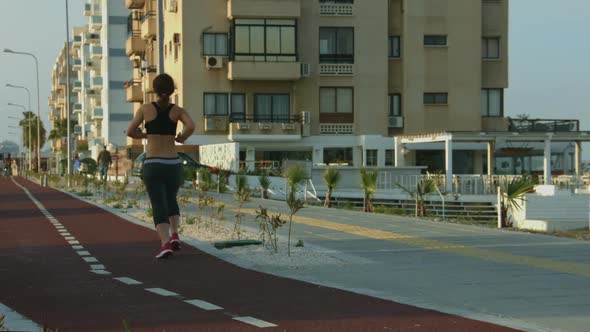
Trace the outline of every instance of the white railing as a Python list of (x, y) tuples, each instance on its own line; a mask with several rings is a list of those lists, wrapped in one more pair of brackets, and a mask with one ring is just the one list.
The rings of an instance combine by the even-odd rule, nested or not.
[(329, 76), (349, 76), (354, 75), (354, 64), (328, 64), (324, 63), (319, 65), (320, 75)]
[(353, 4), (334, 4), (326, 3), (324, 4), (320, 4), (320, 15), (326, 15), (345, 16), (349, 16), (353, 15)]
[(323, 135), (350, 135), (354, 134), (354, 131), (353, 124), (320, 124), (320, 134)]

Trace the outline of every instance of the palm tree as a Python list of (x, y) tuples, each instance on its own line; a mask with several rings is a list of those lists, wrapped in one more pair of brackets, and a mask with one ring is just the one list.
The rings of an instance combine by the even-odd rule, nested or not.
[(515, 177), (508, 181), (505, 181), (500, 184), (500, 207), (502, 227), (508, 227), (512, 225), (512, 223), (508, 216), (509, 209), (517, 210), (521, 210), (521, 203), (526, 200), (526, 194), (532, 190), (536, 185), (530, 177), (526, 176)]
[(437, 191), (439, 183), (435, 177), (428, 176), (427, 178), (421, 180), (416, 184), (416, 188), (414, 191), (404, 187), (398, 183), (398, 186), (403, 190), (408, 193), (411, 197), (415, 199), (416, 203), (416, 217), (425, 217), (426, 213), (426, 209), (425, 202), (426, 198)]
[(324, 207), (330, 208), (332, 196), (333, 191), (340, 182), (342, 178), (341, 173), (337, 169), (333, 168), (329, 168), (324, 172), (323, 179), (328, 189), (325, 198)]
[(298, 199), (296, 195), (297, 191), (297, 186), (303, 182), (307, 177), (307, 173), (305, 169), (300, 165), (295, 165), (287, 170), (284, 176), (286, 180), (289, 192), (288, 191), (287, 203), (289, 207), (289, 219), (288, 242), (288, 256), (290, 256), (290, 244), (292, 225), (293, 216), (301, 209), (302, 209), (304, 204), (302, 200)]
[(371, 172), (366, 170), (364, 167), (360, 169), (361, 181), (361, 187), (364, 191), (363, 212), (373, 212), (372, 200), (376, 192), (377, 186), (377, 182), (378, 172), (376, 171)]
[[(54, 122), (54, 129), (51, 130), (48, 139), (52, 140), (55, 143), (56, 140), (60, 140), (66, 137), (67, 137), (67, 119), (59, 119)], [(78, 125), (76, 120), (71, 120), (70, 123), (70, 129), (73, 130), (74, 125)]]
[[(32, 112), (28, 111), (23, 113), (24, 119), (19, 122), (19, 126), (22, 128), (23, 138), (23, 146), (34, 151), (37, 151), (37, 124), (39, 123), (40, 140), (40, 145), (39, 150), (43, 147), (46, 141), (46, 131), (42, 121), (37, 121), (37, 116)], [(29, 138), (29, 136), (29, 125), (31, 134)], [(37, 156), (38, 159), (41, 156)], [(35, 166), (38, 163), (34, 163)]]

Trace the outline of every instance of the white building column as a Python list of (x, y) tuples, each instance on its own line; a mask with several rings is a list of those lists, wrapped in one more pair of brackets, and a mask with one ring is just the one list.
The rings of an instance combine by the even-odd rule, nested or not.
[(487, 145), (487, 166), (488, 164), (487, 170), (487, 174), (490, 179), (494, 174), (494, 168), (495, 164), (494, 160), (495, 146), (495, 142), (488, 142)]
[(453, 146), (452, 139), (449, 138), (445, 140), (445, 176), (446, 180), (445, 187), (446, 192), (450, 193), (453, 192)]
[(544, 157), (544, 184), (547, 185), (551, 185), (551, 175), (552, 171), (551, 166), (551, 139), (549, 138), (545, 140)]
[(575, 153), (574, 166), (575, 176), (579, 178), (582, 174), (581, 173), (581, 162), (582, 148), (582, 144), (580, 141), (576, 141), (575, 144)]
[(314, 146), (313, 148), (312, 161), (313, 165), (323, 164), (324, 162), (324, 150), (322, 146)]
[(255, 171), (255, 149), (252, 147), (246, 147), (246, 154), (245, 163), (247, 170), (251, 171)]
[(394, 163), (395, 167), (402, 167), (406, 166), (405, 163), (405, 158), (403, 148), (404, 150), (404, 146), (401, 142), (401, 139), (398, 137), (394, 137)]

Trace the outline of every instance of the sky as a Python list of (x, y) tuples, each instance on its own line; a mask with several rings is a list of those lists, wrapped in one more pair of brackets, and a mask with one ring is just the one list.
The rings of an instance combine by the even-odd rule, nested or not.
[[(590, 30), (590, 0), (570, 0), (557, 2), (553, 0), (510, 0), (509, 53), (509, 87), (505, 92), (505, 112), (508, 117), (528, 113), (533, 118), (581, 119), (581, 129), (590, 130), (590, 116), (588, 98), (590, 91), (590, 45), (587, 34)], [(0, 50), (5, 48), (37, 54), (39, 60), (41, 117), (49, 129), (48, 112), (48, 97), (51, 85), (51, 72), (58, 54), (65, 40), (65, 0), (0, 0), (5, 13), (0, 23)], [(26, 91), (6, 88), (5, 83), (27, 86), (31, 90), (33, 108), (36, 104), (34, 61), (30, 57), (0, 53), (0, 111), (7, 116), (0, 117), (0, 141), (15, 138), (7, 132), (12, 131), (8, 126), (16, 126), (17, 121), (5, 118), (9, 115), (20, 117), (18, 108), (6, 106), (8, 102), (23, 104), (27, 103)], [(86, 24), (87, 18), (82, 15), (84, 0), (70, 0), (70, 27)], [(590, 145), (584, 145), (584, 159), (590, 159)]]

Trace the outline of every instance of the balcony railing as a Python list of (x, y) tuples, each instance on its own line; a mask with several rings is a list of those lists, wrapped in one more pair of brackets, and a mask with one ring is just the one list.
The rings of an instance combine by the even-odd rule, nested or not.
[(301, 77), (301, 64), (298, 62), (265, 62), (243, 61), (229, 61), (228, 76), (228, 80), (241, 80), (290, 81), (299, 80)]
[(103, 118), (103, 109), (101, 108), (96, 108), (92, 110), (91, 118), (94, 120), (99, 120)]
[(227, 16), (229, 19), (242, 18), (258, 18), (262, 17), (269, 18), (295, 18), (301, 16), (301, 0), (283, 0), (279, 1), (273, 0), (227, 0)]
[(333, 3), (327, 2), (320, 4), (320, 15), (337, 16), (353, 16), (353, 3)]
[(320, 75), (327, 76), (350, 76), (354, 75), (354, 64), (342, 63), (322, 63), (319, 65), (320, 69)]
[(232, 123), (236, 123), (240, 122), (247, 123), (300, 123), (300, 116), (294, 115), (295, 116), (287, 115), (261, 115), (245, 116), (235, 115), (229, 115), (229, 121)]
[(509, 118), (509, 130), (515, 132), (575, 132), (579, 131), (579, 120), (562, 120), (540, 119), (515, 119)]
[(271, 136), (273, 141), (295, 141), (301, 139), (302, 135), (302, 126), (300, 122), (300, 118), (296, 116), (258, 116), (248, 117), (232, 116), (229, 128), (229, 140), (234, 141), (257, 141), (267, 139)]
[(156, 37), (157, 32), (157, 28), (156, 15), (154, 12), (148, 12), (143, 16), (141, 26), (141, 35), (143, 39), (148, 39), (148, 40)]
[(82, 110), (82, 105), (78, 103), (76, 103), (75, 105), (74, 103), (73, 111), (74, 115), (76, 113), (80, 113)]
[(90, 17), (90, 22), (89, 27), (90, 25), (90, 29), (96, 30), (100, 30), (102, 27), (102, 16), (94, 15)]
[(130, 57), (136, 55), (140, 55), (144, 53), (145, 49), (145, 41), (139, 36), (134, 35), (130, 35), (127, 40), (126, 43), (126, 54)]
[(100, 36), (98, 33), (86, 32), (84, 34), (84, 38), (87, 43), (100, 43)]
[(103, 85), (103, 80), (102, 76), (96, 76), (92, 78), (92, 87), (95, 88), (101, 88)]
[(97, 59), (101, 59), (103, 55), (103, 50), (101, 46), (97, 45), (92, 45), (90, 49), (91, 54), (93, 58)]

